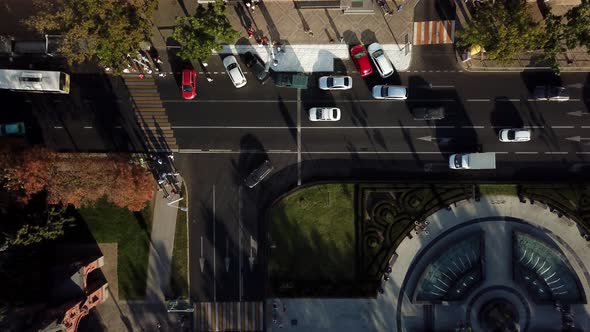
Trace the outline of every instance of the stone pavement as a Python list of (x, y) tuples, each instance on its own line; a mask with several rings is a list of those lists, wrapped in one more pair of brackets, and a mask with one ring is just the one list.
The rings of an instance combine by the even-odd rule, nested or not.
[[(412, 280), (406, 280), (409, 269), (416, 265), (415, 257), (423, 256), (422, 250), (437, 238), (443, 232), (454, 226), (462, 226), (455, 236), (461, 237), (461, 229), (465, 230), (470, 227), (493, 228), (492, 233), (488, 228), (486, 238), (485, 268), (490, 276), (481, 287), (506, 283), (506, 269), (499, 269), (495, 266), (500, 261), (510, 260), (506, 253), (510, 248), (510, 238), (493, 236), (497, 234), (510, 234), (516, 223), (497, 220), (479, 223), (466, 223), (472, 219), (499, 216), (509, 216), (522, 219), (529, 224), (519, 225), (532, 233), (544, 234), (557, 234), (560, 239), (560, 248), (579, 277), (587, 299), (590, 294), (587, 271), (590, 264), (587, 260), (578, 259), (590, 256), (590, 246), (581, 236), (574, 223), (565, 217), (560, 218), (537, 204), (521, 203), (517, 197), (505, 196), (482, 197), (479, 202), (466, 201), (451, 210), (442, 209), (429, 217), (428, 235), (422, 234), (403, 241), (396, 251), (399, 256), (393, 265), (391, 279), (385, 283), (385, 293), (374, 299), (269, 299), (266, 308), (272, 308), (273, 301), (286, 306), (287, 312), (279, 311), (276, 324), (271, 321), (272, 314), (268, 311), (266, 316), (268, 331), (279, 330), (279, 324), (283, 324), (281, 330), (293, 331), (423, 331), (425, 322), (423, 306), (415, 305), (409, 301), (405, 283), (411, 284)], [(530, 330), (551, 330), (560, 331), (560, 317), (553, 305), (538, 305), (531, 307), (531, 321)], [(458, 320), (464, 318), (466, 307), (438, 305), (435, 309), (435, 330), (448, 331), (453, 330)], [(577, 326), (590, 326), (590, 305), (572, 305)], [(399, 307), (402, 316), (398, 317), (398, 301), (401, 296), (403, 303)], [(396, 325), (399, 317), (404, 327), (398, 330)], [(515, 301), (510, 293), (503, 296)], [(291, 323), (296, 319), (296, 326)], [(542, 228), (552, 232), (546, 233)], [(569, 248), (563, 247), (566, 242)]]
[[(332, 64), (337, 59), (345, 60), (349, 59), (348, 47), (360, 43), (367, 45), (373, 42), (381, 43), (384, 49), (398, 71), (404, 71), (409, 67), (411, 58), (411, 40), (413, 32), (413, 9), (419, 0), (387, 0), (387, 4), (393, 11), (393, 15), (385, 15), (375, 2), (374, 14), (343, 14), (341, 10), (328, 9), (296, 9), (292, 1), (261, 1), (254, 11), (249, 10), (240, 2), (229, 3), (226, 9), (227, 18), (234, 28), (241, 34), (236, 46), (227, 46), (219, 53), (240, 53), (254, 49), (265, 61), (271, 57), (269, 48), (259, 48), (255, 39), (265, 37), (271, 42), (278, 42), (284, 46), (285, 52), (278, 55), (279, 65), (273, 70), (280, 71), (334, 71)], [(153, 42), (161, 54), (170, 45), (175, 16), (194, 14), (197, 2), (160, 0), (160, 5), (154, 19)], [(255, 30), (253, 38), (248, 39), (247, 28), (251, 25)], [(403, 6), (400, 11), (395, 10), (398, 5)]]
[[(518, 57), (506, 63), (499, 63), (492, 60), (486, 59), (485, 54), (479, 54), (475, 56), (470, 60), (463, 62), (457, 57), (458, 62), (466, 71), (481, 72), (489, 72), (520, 71), (528, 69), (550, 69), (550, 67), (539, 64), (535, 64), (534, 60), (539, 58), (543, 54), (540, 52), (522, 52)], [(558, 55), (557, 60), (561, 71), (590, 71), (590, 55), (586, 49), (577, 48)], [(462, 0), (452, 0), (455, 4), (458, 30), (461, 25), (466, 25), (471, 19), (474, 8), (472, 2), (466, 2)], [(551, 12), (556, 15), (563, 15), (574, 6), (570, 5), (556, 4), (550, 2)], [(539, 2), (533, 2), (529, 4), (529, 9), (536, 20), (543, 18), (539, 8)]]

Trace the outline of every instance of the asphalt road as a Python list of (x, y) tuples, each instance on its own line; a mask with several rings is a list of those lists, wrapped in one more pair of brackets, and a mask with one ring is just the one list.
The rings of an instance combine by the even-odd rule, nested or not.
[[(264, 292), (264, 250), (264, 211), (276, 196), (296, 186), (318, 180), (417, 181), (536, 181), (587, 180), (586, 170), (590, 168), (590, 116), (587, 112), (590, 99), (587, 74), (564, 73), (558, 78), (546, 73), (518, 73), (408, 72), (383, 80), (374, 75), (368, 79), (360, 78), (351, 63), (344, 64), (353, 78), (353, 90), (328, 92), (313, 88), (302, 90), (278, 88), (271, 83), (262, 86), (247, 72), (248, 85), (236, 90), (224, 73), (220, 59), (212, 59), (208, 68), (215, 82), (209, 83), (200, 75), (197, 84), (197, 99), (190, 101), (181, 100), (177, 80), (169, 77), (157, 82), (180, 148), (178, 167), (189, 183), (191, 212), (191, 294), (199, 301), (229, 301), (262, 299)], [(452, 171), (447, 167), (450, 153), (474, 151), (497, 152), (498, 169), (485, 171)], [(532, 92), (536, 85), (545, 83), (562, 84), (570, 89), (572, 100), (565, 102), (533, 101)], [(409, 87), (410, 95), (407, 101), (379, 101), (371, 98), (371, 86), (382, 83), (401, 84)], [(243, 186), (243, 179), (266, 158), (276, 167), (269, 178), (253, 190)], [(308, 109), (315, 106), (336, 106), (342, 109), (342, 118), (339, 122), (315, 123), (308, 120)], [(511, 144), (498, 142), (498, 130), (512, 127), (527, 127), (533, 130), (532, 142)], [(421, 106), (445, 106), (447, 117), (440, 121), (418, 121), (413, 119), (412, 109)], [(197, 262), (201, 257), (205, 259), (203, 272)], [(255, 257), (252, 270), (248, 262), (251, 256)], [(320, 74), (314, 74), (311, 81), (315, 83)]]

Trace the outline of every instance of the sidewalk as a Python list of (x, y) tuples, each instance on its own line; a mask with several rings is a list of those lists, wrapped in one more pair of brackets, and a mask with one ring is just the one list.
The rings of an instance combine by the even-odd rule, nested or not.
[[(296, 9), (292, 1), (261, 1), (254, 11), (250, 10), (240, 1), (226, 6), (226, 17), (240, 36), (235, 45), (227, 46), (219, 53), (244, 53), (248, 51), (256, 51), (265, 62), (270, 58), (270, 50), (257, 45), (256, 38), (267, 37), (271, 42), (278, 42), (284, 46), (285, 52), (278, 55), (279, 65), (272, 69), (278, 71), (321, 71), (328, 72), (334, 70), (333, 66), (334, 60), (349, 60), (349, 46), (361, 43), (367, 45), (374, 42), (380, 43), (398, 71), (408, 70), (411, 58), (411, 41), (413, 30), (413, 9), (419, 0), (387, 0), (387, 5), (392, 11), (392, 15), (385, 15), (375, 2), (373, 14), (344, 14), (341, 10), (327, 9)], [(160, 54), (165, 53), (166, 48), (170, 43), (176, 16), (191, 15), (196, 11), (196, 2), (188, 2), (182, 7), (176, 2), (160, 0), (160, 5), (154, 19), (153, 42)], [(251, 25), (255, 30), (253, 38), (248, 39), (247, 28)], [(401, 10), (397, 11), (398, 6), (402, 6)]]
[[(522, 52), (518, 57), (506, 63), (501, 64), (496, 61), (486, 59), (485, 55), (480, 53), (475, 56), (470, 60), (462, 62), (457, 53), (457, 61), (466, 71), (479, 72), (495, 72), (516, 71), (518, 72), (529, 69), (538, 69), (552, 70), (549, 66), (541, 64), (535, 64), (534, 61), (542, 55), (542, 52)], [(590, 54), (584, 49), (579, 48), (560, 54), (556, 59), (562, 72), (590, 71)], [(472, 2), (467, 3), (462, 0), (453, 0), (456, 8), (457, 24), (458, 31), (461, 26), (465, 26), (471, 19), (474, 8)], [(556, 15), (563, 15), (574, 6), (557, 4), (551, 6), (551, 12)], [(534, 19), (537, 20), (543, 19), (537, 3), (529, 3), (530, 10)]]
[[(167, 194), (163, 191), (158, 191), (155, 198), (151, 236), (146, 293), (146, 301), (150, 303), (164, 303), (166, 299), (172, 296), (170, 287), (171, 265), (178, 208), (178, 203), (171, 203), (180, 199), (180, 194)], [(179, 180), (178, 187), (182, 187), (182, 179), (178, 176)]]

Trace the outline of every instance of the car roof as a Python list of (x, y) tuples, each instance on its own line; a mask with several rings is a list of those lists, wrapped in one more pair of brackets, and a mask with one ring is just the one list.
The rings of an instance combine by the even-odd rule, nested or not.
[(398, 96), (402, 97), (406, 96), (407, 92), (407, 89), (403, 86), (385, 86), (387, 89), (387, 94), (390, 96)]

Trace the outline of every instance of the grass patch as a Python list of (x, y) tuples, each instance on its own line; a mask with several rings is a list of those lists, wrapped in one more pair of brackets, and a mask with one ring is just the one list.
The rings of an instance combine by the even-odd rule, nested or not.
[(500, 195), (513, 196), (517, 196), (517, 185), (507, 184), (500, 184), (496, 185), (492, 184), (483, 184), (478, 186), (481, 194), (481, 195), (486, 196)]
[[(178, 210), (176, 221), (176, 226), (172, 259), (171, 266), (171, 275), (170, 286), (175, 298), (189, 298), (188, 280), (187, 282), (188, 265), (187, 248), (188, 244), (187, 223), (187, 213), (179, 209)], [(183, 184), (182, 191), (182, 195), (185, 199), (181, 200), (178, 205), (180, 207), (186, 207), (186, 187)]]
[(272, 246), (270, 253), (268, 269), (271, 277), (293, 280), (352, 280), (355, 276), (355, 241), (354, 186), (345, 184), (329, 184), (309, 187), (295, 192), (272, 207), (270, 214), (270, 219), (269, 231), (271, 236)]
[(152, 219), (152, 210), (150, 205), (140, 212), (134, 212), (117, 207), (102, 198), (92, 206), (84, 207), (78, 210), (97, 243), (118, 243), (118, 276), (119, 296), (123, 299), (142, 299), (145, 295), (150, 235)]

